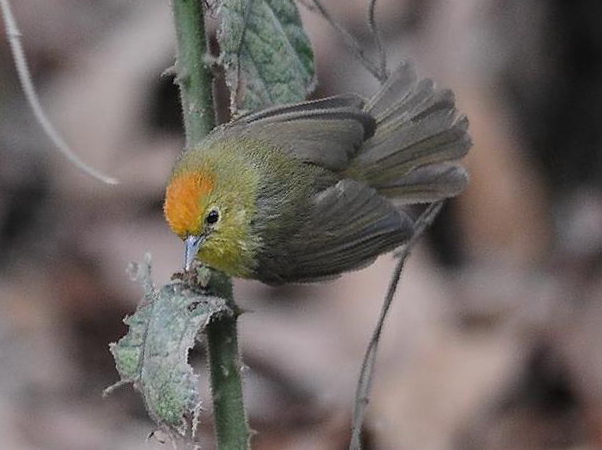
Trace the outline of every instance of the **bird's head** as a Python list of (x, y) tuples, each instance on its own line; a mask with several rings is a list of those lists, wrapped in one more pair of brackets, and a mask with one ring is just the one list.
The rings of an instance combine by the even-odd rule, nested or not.
[(252, 234), (250, 222), (254, 209), (251, 187), (252, 183), (234, 183), (218, 171), (205, 168), (197, 170), (187, 170), (176, 172), (167, 186), (164, 205), (164, 215), (170, 227), (185, 243), (185, 256), (184, 261), (185, 269), (189, 270), (197, 257), (206, 264), (234, 276), (247, 276), (253, 265), (252, 258), (256, 240)]

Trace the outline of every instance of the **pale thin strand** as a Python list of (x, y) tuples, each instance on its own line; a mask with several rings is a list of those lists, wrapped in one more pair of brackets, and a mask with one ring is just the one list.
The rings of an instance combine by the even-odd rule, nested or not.
[(387, 57), (381, 33), (376, 20), (376, 6), (377, 0), (371, 0), (369, 7), (368, 20), (369, 28), (378, 51), (379, 59), (379, 70), (380, 76), (379, 80), (383, 83), (388, 79), (389, 75), (387, 67)]
[(354, 410), (352, 422), (352, 433), (349, 450), (361, 450), (361, 432), (367, 409), (374, 372), (375, 362), (383, 326), (389, 311), (407, 258), (427, 227), (432, 223), (443, 205), (443, 200), (430, 204), (417, 220), (415, 230), (411, 238), (401, 249), (398, 256), (399, 260), (391, 278), (386, 297), (382, 306), (380, 315), (368, 345), (362, 364), (358, 381), (354, 403)]
[(355, 56), (365, 68), (369, 72), (382, 84), (386, 80), (386, 76), (381, 72), (380, 67), (368, 58), (365, 51), (357, 40), (341, 25), (331, 16), (320, 0), (299, 0), (307, 9), (322, 16), (323, 19), (327, 21), (340, 36), (345, 43)]
[(71, 149), (49, 120), (42, 107), (34, 87), (21, 41), (21, 35), (11, 10), (9, 0), (0, 0), (0, 8), (2, 11), (7, 37), (16, 68), (18, 78), (28, 103), (33, 112), (35, 117), (47, 136), (53, 143), (59, 152), (65, 156), (67, 160), (92, 177), (107, 184), (118, 184), (119, 181), (102, 173), (83, 162)]

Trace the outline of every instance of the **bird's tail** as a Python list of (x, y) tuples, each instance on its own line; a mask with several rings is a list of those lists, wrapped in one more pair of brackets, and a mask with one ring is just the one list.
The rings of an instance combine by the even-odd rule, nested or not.
[(366, 182), (385, 196), (407, 203), (429, 202), (456, 195), (466, 186), (468, 178), (466, 170), (455, 162), (467, 153), (471, 143), (467, 130), (468, 122), (466, 117), (459, 114), (455, 107), (453, 93), (449, 90), (436, 89), (432, 80), (426, 79), (419, 80), (410, 64), (405, 62), (387, 81), (379, 91), (364, 107), (364, 111), (376, 119), (376, 128), (374, 135), (365, 142), (351, 164), (349, 174)]

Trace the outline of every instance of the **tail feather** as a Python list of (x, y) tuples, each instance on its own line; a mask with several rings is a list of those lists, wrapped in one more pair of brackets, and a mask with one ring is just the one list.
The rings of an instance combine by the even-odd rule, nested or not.
[(396, 197), (411, 193), (419, 201), (430, 201), (455, 195), (465, 186), (467, 179), (466, 172), (458, 166), (447, 164), (464, 156), (472, 143), (467, 132), (468, 122), (465, 116), (459, 114), (455, 107), (455, 100), (451, 90), (438, 90), (431, 79), (418, 80), (410, 63), (404, 63), (389, 79), (378, 93), (365, 105), (364, 110), (376, 119), (376, 129), (374, 135), (366, 141), (352, 162), (349, 173), (365, 181), (385, 196)]
[(443, 164), (435, 164), (418, 168), (407, 175), (398, 179), (382, 185), (379, 188), (379, 193), (385, 196), (390, 197), (394, 200), (396, 204), (406, 204), (423, 203), (435, 201), (439, 199), (457, 195), (467, 186), (468, 178), (465, 168), (457, 164), (445, 163)]
[[(392, 106), (394, 106), (399, 102), (404, 100), (410, 93), (417, 80), (417, 76), (409, 62), (403, 62), (398, 69), (393, 73), (390, 76), (382, 87), (366, 104), (364, 108), (372, 113), (376, 117), (383, 115), (383, 112)], [(391, 93), (395, 93), (395, 97), (391, 97)]]

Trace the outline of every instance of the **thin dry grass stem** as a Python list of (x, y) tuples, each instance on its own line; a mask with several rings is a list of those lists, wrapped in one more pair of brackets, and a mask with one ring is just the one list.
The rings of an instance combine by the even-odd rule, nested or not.
[(380, 315), (368, 345), (362, 364), (358, 381), (354, 403), (354, 411), (352, 421), (352, 433), (349, 450), (361, 450), (361, 432), (368, 405), (378, 347), (385, 320), (392, 304), (405, 263), (414, 247), (426, 229), (434, 220), (443, 205), (443, 201), (438, 201), (428, 206), (417, 220), (414, 233), (410, 239), (401, 249), (398, 254), (399, 261), (392, 275), (384, 302), (382, 306)]
[(118, 184), (118, 180), (104, 174), (85, 163), (76, 155), (53, 125), (42, 108), (39, 98), (34, 87), (21, 41), (21, 34), (11, 9), (9, 0), (0, 0), (0, 8), (2, 12), (3, 20), (6, 30), (7, 39), (9, 44), (16, 68), (18, 79), (24, 92), (27, 102), (32, 110), (37, 121), (47, 136), (52, 142), (60, 153), (64, 155), (68, 161), (76, 166), (85, 173), (102, 182), (113, 185)]
[[(322, 18), (328, 22), (339, 35), (354, 55), (366, 69), (370, 73), (381, 83), (385, 82), (387, 77), (386, 72), (382, 70), (382, 54), (384, 54), (384, 50), (381, 39), (375, 35), (375, 41), (379, 49), (379, 55), (381, 55), (380, 64), (376, 64), (366, 55), (366, 51), (358, 41), (337, 21), (333, 18), (329, 12), (324, 6), (320, 0), (298, 0), (310, 11), (319, 14)], [(378, 30), (374, 24), (370, 24), (371, 33)], [(370, 8), (374, 9), (375, 0), (372, 0)], [(374, 20), (374, 13), (371, 13), (373, 18), (368, 20)]]
[(387, 57), (381, 33), (376, 20), (376, 6), (377, 0), (371, 0), (369, 7), (368, 18), (368, 22), (369, 28), (378, 51), (379, 63), (379, 71), (380, 75), (379, 80), (382, 83), (390, 76), (387, 67)]

